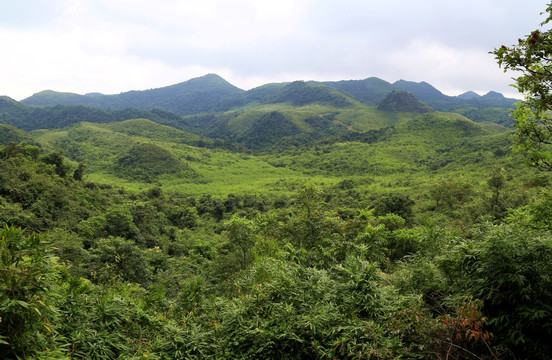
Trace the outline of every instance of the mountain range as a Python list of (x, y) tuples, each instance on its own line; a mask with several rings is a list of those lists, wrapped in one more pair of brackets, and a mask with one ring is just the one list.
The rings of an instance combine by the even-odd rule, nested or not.
[(246, 91), (238, 88), (217, 75), (209, 74), (181, 83), (156, 89), (125, 92), (117, 95), (61, 93), (49, 90), (40, 92), (19, 102), (5, 96), (0, 97), (0, 124), (11, 125), (26, 131), (64, 128), (81, 122), (98, 123), (111, 123), (134, 119), (147, 119), (159, 124), (182, 130), (194, 135), (187, 143), (191, 145), (232, 149), (246, 148), (255, 151), (282, 149), (310, 144), (325, 139), (338, 139), (394, 126), (423, 114), (435, 112), (459, 114), (492, 132), (506, 131), (511, 125), (509, 110), (517, 100), (506, 98), (500, 94), (491, 91), (483, 97), (471, 91), (455, 97), (445, 95), (426, 82), (417, 83), (401, 80), (392, 84), (377, 78), (331, 82), (298, 81), (268, 84)]
[(303, 105), (314, 102), (322, 102), (338, 106), (345, 106), (351, 103), (347, 97), (367, 105), (375, 105), (393, 90), (401, 90), (409, 92), (425, 104), (439, 111), (449, 111), (459, 108), (471, 107), (476, 108), (509, 108), (518, 100), (506, 98), (501, 94), (492, 91), (482, 96), (470, 91), (458, 96), (447, 96), (426, 82), (414, 82), (402, 80), (392, 83), (373, 77), (362, 80), (351, 80), (331, 82), (302, 81), (268, 84), (245, 91), (231, 84), (216, 74), (207, 75), (166, 87), (140, 91), (130, 91), (115, 95), (106, 95), (98, 93), (90, 93), (83, 95), (45, 90), (21, 101), (25, 104), (39, 106), (64, 105), (82, 105), (108, 109), (118, 109), (130, 107), (150, 110), (156, 108), (184, 115), (226, 111), (231, 109), (254, 104), (262, 104), (291, 101), (296, 105)]

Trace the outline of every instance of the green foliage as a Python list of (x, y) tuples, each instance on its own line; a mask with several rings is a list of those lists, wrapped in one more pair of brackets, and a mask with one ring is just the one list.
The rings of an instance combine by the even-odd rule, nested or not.
[(399, 216), (403, 218), (407, 223), (411, 223), (413, 216), (413, 212), (412, 208), (415, 202), (407, 196), (400, 194), (389, 194), (379, 198), (374, 206), (374, 215), (379, 216), (389, 214), (394, 214)]
[(64, 163), (64, 158), (62, 153), (61, 151), (59, 152), (51, 152), (48, 154), (42, 157), (42, 161), (47, 164), (54, 165), (56, 174), (63, 178), (66, 176), (69, 170), (69, 166)]
[(5, 226), (0, 232), (0, 317), (1, 321), (0, 334), (0, 354), (2, 358), (31, 358), (37, 353), (52, 345), (56, 311), (52, 305), (52, 297), (51, 288), (54, 284), (56, 275), (55, 268), (55, 260), (48, 250), (44, 238), (34, 233), (27, 236), (23, 235), (21, 229)]
[[(518, 44), (508, 47), (503, 45), (493, 51), (499, 66), (503, 67), (505, 71), (512, 70), (522, 74), (515, 79), (514, 86), (524, 95), (525, 101), (517, 104), (517, 109), (511, 114), (516, 122), (514, 126), (516, 131), (515, 136), (516, 148), (525, 155), (528, 163), (540, 169), (552, 170), (552, 157), (550, 145), (552, 134), (549, 127), (550, 123), (549, 112), (552, 108), (552, 101), (548, 95), (550, 91), (550, 60), (552, 53), (552, 30), (542, 31), (538, 29), (518, 40)], [(552, 18), (552, 5), (548, 4), (546, 11), (548, 17), (540, 26), (548, 24)]]
[(10, 125), (0, 124), (0, 145), (8, 145), (9, 143), (13, 143), (17, 144), (22, 142), (31, 143), (35, 143), (34, 139), (30, 135), (23, 131), (15, 127)]
[(82, 181), (85, 167), (83, 163), (79, 163), (76, 169), (74, 170), (73, 175), (73, 179), (78, 181)]
[(459, 181), (452, 179), (444, 179), (433, 186), (430, 190), (430, 196), (435, 201), (437, 209), (453, 209), (458, 204), (463, 204), (470, 196), (472, 190), (470, 185), (464, 181)]
[(384, 359), (398, 356), (401, 342), (378, 323), (393, 307), (389, 302), (393, 301), (378, 286), (379, 277), (374, 266), (359, 259), (351, 258), (342, 266), (326, 270), (307, 268), (297, 264), (268, 260), (256, 263), (238, 282), (238, 296), (234, 299), (225, 301), (220, 304), (217, 334), (223, 345), (217, 357), (264, 358), (369, 358), (375, 354)]
[(100, 281), (108, 281), (108, 278), (102, 278), (105, 276), (119, 276), (126, 281), (134, 282), (144, 285), (150, 282), (152, 274), (152, 270), (147, 262), (143, 252), (137, 247), (133, 241), (124, 239), (119, 237), (111, 237), (99, 240), (96, 246), (90, 249), (91, 259), (91, 273)]
[(551, 351), (549, 342), (552, 326), (550, 321), (552, 312), (551, 302), (552, 296), (551, 277), (552, 243), (549, 233), (537, 233), (524, 226), (513, 224), (498, 226), (487, 226), (482, 228), (477, 240), (461, 245), (453, 258), (455, 262), (455, 271), (446, 271), (450, 277), (458, 276), (461, 285), (473, 296), (484, 301), (483, 313), (488, 319), (488, 323), (497, 342), (512, 350), (517, 354), (534, 358), (546, 358)]

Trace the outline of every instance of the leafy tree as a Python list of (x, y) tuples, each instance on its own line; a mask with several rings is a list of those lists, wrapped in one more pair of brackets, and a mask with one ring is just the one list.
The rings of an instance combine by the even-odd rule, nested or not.
[(79, 163), (78, 166), (73, 173), (73, 179), (78, 181), (82, 181), (83, 176), (84, 172), (84, 165), (83, 163)]
[(91, 249), (92, 260), (91, 264), (93, 272), (98, 276), (105, 269), (109, 270), (114, 269), (116, 275), (120, 275), (124, 280), (142, 284), (146, 284), (151, 280), (152, 270), (148, 264), (143, 252), (137, 247), (133, 241), (124, 239), (120, 237), (111, 237), (109, 238), (100, 240), (97, 247)]
[(55, 170), (56, 174), (63, 178), (67, 175), (67, 173), (69, 170), (69, 166), (64, 163), (64, 159), (62, 151), (58, 151), (60, 152), (51, 152), (44, 156), (42, 159), (43, 162), (55, 166)]
[(389, 194), (379, 198), (374, 207), (374, 215), (378, 216), (385, 215), (391, 213), (398, 215), (405, 219), (409, 224), (413, 218), (413, 212), (412, 208), (414, 204), (414, 202), (409, 196), (400, 194)]
[(430, 189), (430, 196), (436, 203), (436, 208), (441, 209), (445, 208), (449, 209), (453, 208), (457, 204), (464, 203), (470, 195), (471, 190), (469, 184), (452, 179), (447, 179), (439, 182)]
[[(514, 86), (524, 95), (524, 102), (518, 103), (513, 115), (516, 122), (514, 126), (516, 130), (515, 140), (517, 149), (525, 155), (528, 163), (540, 169), (547, 170), (552, 170), (552, 118), (550, 113), (552, 106), (552, 30), (541, 30), (537, 29), (530, 34), (518, 39), (518, 45), (508, 46), (503, 45), (493, 51), (498, 63), (506, 71), (511, 70), (522, 73), (515, 80)], [(552, 3), (549, 3), (546, 9), (548, 16), (541, 26), (548, 24), (552, 19)]]
[(48, 346), (48, 335), (53, 334), (53, 327), (50, 322), (55, 318), (55, 309), (51, 306), (52, 286), (56, 278), (55, 260), (46, 247), (44, 238), (34, 233), (28, 236), (23, 236), (21, 229), (6, 226), (0, 232), (0, 317), (1, 321), (0, 332), (0, 357), (6, 359), (21, 358), (25, 359)]
[(504, 204), (502, 199), (501, 194), (506, 184), (505, 170), (501, 167), (497, 167), (491, 171), (487, 179), (487, 184), (492, 191), (492, 195), (490, 203), (490, 211), (493, 216), (498, 219), (502, 218), (506, 212), (506, 208)]
[(108, 210), (105, 215), (105, 221), (106, 219), (105, 227), (108, 234), (114, 236), (120, 236), (129, 239), (137, 239), (139, 236), (139, 231), (134, 222), (133, 221), (133, 217), (129, 209), (123, 206), (116, 206), (118, 207), (113, 207)]

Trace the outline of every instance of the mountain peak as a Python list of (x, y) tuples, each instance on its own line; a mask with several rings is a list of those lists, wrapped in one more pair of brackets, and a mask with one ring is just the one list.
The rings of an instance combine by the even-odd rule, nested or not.
[(481, 96), (473, 91), (468, 91), (466, 92), (461, 94), (456, 97), (459, 99), (468, 100), (480, 98)]
[(504, 96), (500, 93), (494, 91), (490, 91), (486, 94), (482, 96), (486, 98), (497, 99), (504, 99)]

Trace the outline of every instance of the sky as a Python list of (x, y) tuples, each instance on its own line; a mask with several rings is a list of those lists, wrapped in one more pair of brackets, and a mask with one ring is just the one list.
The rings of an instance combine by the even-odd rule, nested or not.
[(377, 77), (392, 83), (398, 80), (426, 81), (447, 95), (457, 95), (470, 90), (482, 95), (490, 91), (498, 91), (510, 97), (521, 97), (511, 85), (514, 73), (504, 73), (489, 52), (502, 45), (516, 44), (518, 38), (538, 28), (546, 16), (541, 14), (546, 8), (547, 1), (524, 0), (200, 0), (0, 0), (0, 94), (21, 100), (43, 90), (79, 93), (98, 92), (110, 94), (168, 86), (210, 73), (216, 73), (234, 85), (245, 90), (268, 83), (301, 80), (334, 81)]

